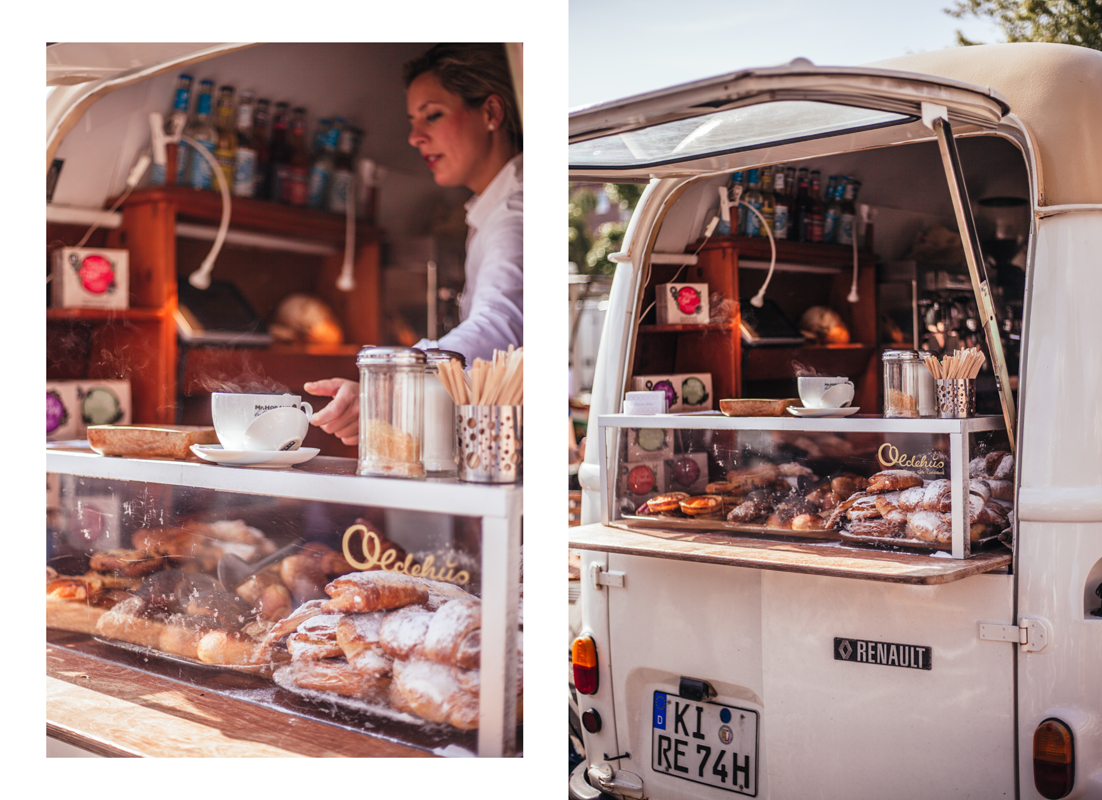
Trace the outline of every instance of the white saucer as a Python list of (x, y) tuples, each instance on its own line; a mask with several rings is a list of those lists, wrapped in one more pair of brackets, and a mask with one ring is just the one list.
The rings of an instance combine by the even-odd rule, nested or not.
[(855, 414), (860, 410), (859, 407), (829, 408), (807, 408), (803, 407), (789, 406), (786, 410), (795, 416), (804, 417), (845, 417)]
[(225, 465), (267, 468), (282, 468), (292, 466), (312, 459), (321, 451), (317, 448), (302, 447), (291, 451), (249, 451), (227, 450), (220, 445), (193, 444), (190, 449), (195, 455), (209, 462)]

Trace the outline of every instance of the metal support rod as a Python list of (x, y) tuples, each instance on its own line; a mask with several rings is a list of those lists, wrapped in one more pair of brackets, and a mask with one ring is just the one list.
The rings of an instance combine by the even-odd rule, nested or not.
[(960, 233), (973, 289), (983, 324), (1006, 426), (1011, 453), (1016, 453), (1016, 409), (1012, 393), (989, 281), (960, 163), (959, 155), (950, 124), (946, 118), (940, 116), (933, 119), (931, 125), (936, 134)]

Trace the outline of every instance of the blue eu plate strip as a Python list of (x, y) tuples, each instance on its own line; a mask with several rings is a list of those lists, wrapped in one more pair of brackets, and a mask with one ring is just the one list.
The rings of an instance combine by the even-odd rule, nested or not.
[(654, 692), (653, 726), (655, 729), (666, 730), (666, 724), (667, 694), (660, 692)]

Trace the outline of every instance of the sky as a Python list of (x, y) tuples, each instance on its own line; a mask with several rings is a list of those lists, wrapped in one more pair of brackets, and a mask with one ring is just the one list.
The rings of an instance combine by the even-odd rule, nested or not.
[(943, 11), (953, 0), (771, 0), (767, 3), (754, 0), (569, 0), (569, 106), (576, 108), (746, 68), (777, 65), (802, 56), (821, 66), (851, 66), (898, 56), (956, 46), (956, 29), (971, 40), (986, 43), (1006, 41), (1000, 30), (988, 19), (953, 18)]

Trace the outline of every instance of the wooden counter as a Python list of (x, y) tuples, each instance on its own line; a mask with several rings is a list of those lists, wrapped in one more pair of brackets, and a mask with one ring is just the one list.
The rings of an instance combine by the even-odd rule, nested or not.
[(772, 539), (747, 538), (725, 534), (678, 532), (658, 529), (634, 530), (598, 524), (569, 528), (569, 548), (754, 568), (779, 570), (837, 577), (928, 585), (947, 583), (978, 574), (1004, 569), (1010, 566), (1012, 559), (1010, 551), (1004, 548), (976, 554), (965, 560), (831, 544), (810, 544)]
[[(90, 654), (96, 644), (85, 635), (48, 631), (46, 654), (46, 735), (105, 757), (432, 757), (432, 752), (280, 711)], [(257, 691), (250, 676), (242, 676), (239, 692)]]

